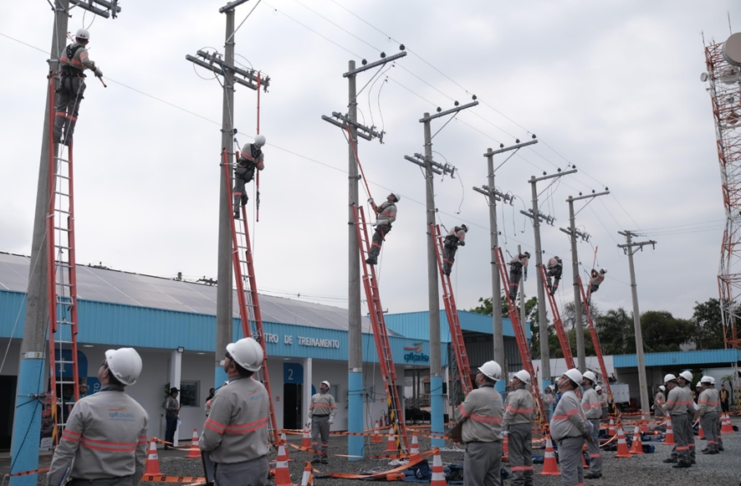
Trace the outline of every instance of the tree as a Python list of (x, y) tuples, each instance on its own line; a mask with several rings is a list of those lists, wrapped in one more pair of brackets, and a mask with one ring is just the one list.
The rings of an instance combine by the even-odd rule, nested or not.
[(722, 321), (719, 300), (711, 297), (708, 301), (701, 303), (695, 303), (694, 311), (692, 319), (695, 326), (694, 341), (698, 349), (721, 349), (725, 347)]
[(695, 325), (693, 321), (685, 319), (674, 318), (671, 313), (664, 311), (648, 311), (641, 315), (641, 322), (643, 337), (644, 352), (658, 352), (679, 351), (681, 345), (692, 341), (695, 334)]
[(622, 307), (615, 310), (610, 310), (596, 318), (595, 324), (602, 349), (604, 355), (617, 355), (635, 352), (635, 342), (634, 335), (633, 320)]

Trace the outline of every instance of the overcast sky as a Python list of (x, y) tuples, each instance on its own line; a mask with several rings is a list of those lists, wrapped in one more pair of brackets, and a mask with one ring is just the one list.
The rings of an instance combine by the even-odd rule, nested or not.
[[(699, 78), (704, 69), (703, 40), (723, 42), (741, 23), (741, 8), (736, 1), (647, 1), (450, 2), (371, 0), (263, 0), (236, 34), (238, 61), (271, 75), (270, 93), (262, 95), (261, 132), (267, 136), (260, 219), (254, 230), (258, 286), (267, 293), (347, 306), (347, 145), (341, 131), (319, 119), (322, 114), (347, 110), (347, 80), (342, 77), (350, 59), (376, 61), (382, 51), (392, 55), (402, 41), (411, 53), (375, 79), (358, 97), (361, 122), (387, 131), (384, 143), (360, 141), (360, 159), (377, 202), (392, 189), (402, 194), (397, 221), (384, 247), (379, 266), (383, 306), (391, 312), (427, 310), (424, 181), (419, 169), (402, 158), (423, 150), (422, 114), (469, 101), (474, 92), (483, 103), (462, 113), (433, 138), (434, 158), (457, 166), (457, 178), (434, 179), (438, 219), (449, 228), (464, 221), (470, 225), (466, 246), (458, 252), (453, 277), (459, 309), (475, 307), (479, 297), (491, 295), (488, 205), (471, 187), (486, 183), (485, 150), (536, 134), (542, 143), (522, 150), (497, 171), (497, 188), (517, 196), (514, 205), (498, 210), (501, 243), (509, 253), (534, 247), (532, 225), (518, 212), (531, 204), (529, 177), (575, 165), (580, 172), (566, 177), (541, 194), (542, 210), (557, 220), (541, 232), (545, 257), (561, 255), (566, 266), (557, 302), (573, 300), (569, 240), (558, 228), (568, 226), (567, 196), (610, 188), (611, 195), (599, 198), (577, 214), (577, 225), (593, 237), (579, 246), (582, 275), (596, 256), (598, 267), (608, 269), (607, 279), (594, 299), (601, 309), (631, 306), (628, 259), (616, 245), (625, 241), (617, 231), (636, 230), (658, 241), (655, 252), (649, 247), (635, 257), (641, 311), (664, 310), (689, 318), (694, 302), (717, 296), (717, 274), (724, 216), (710, 98)], [(111, 268), (160, 276), (216, 277), (220, 134), (222, 94), (218, 81), (183, 58), (206, 46), (223, 52), (225, 19), (218, 1), (121, 1), (119, 19), (97, 19), (73, 9), (68, 30), (90, 26), (90, 56), (105, 73), (108, 89), (90, 76), (75, 136), (77, 259), (82, 264), (101, 262)], [(2, 153), (0, 160), (0, 250), (30, 255), (32, 230), (53, 15), (46, 1), (0, 2), (0, 37), (6, 74), (0, 78)], [(235, 123), (240, 144), (249, 141), (256, 129), (256, 94), (240, 85), (235, 94)], [(238, 25), (255, 4), (254, 0), (236, 10)], [(358, 89), (372, 79), (374, 70), (358, 76)], [(525, 291), (536, 293), (534, 266)], [(445, 121), (433, 121), (433, 134)]]

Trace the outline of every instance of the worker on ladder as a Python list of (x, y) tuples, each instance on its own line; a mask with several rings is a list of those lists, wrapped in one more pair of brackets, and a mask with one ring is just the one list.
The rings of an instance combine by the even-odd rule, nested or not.
[(102, 77), (103, 73), (89, 57), (86, 47), (91, 37), (86, 29), (82, 28), (77, 30), (74, 42), (66, 47), (59, 60), (61, 68), (57, 82), (56, 91), (54, 134), (54, 142), (70, 146), (79, 111), (79, 106), (86, 88), (84, 71), (88, 69), (94, 72), (96, 77)]
[(532, 437), (532, 429), (534, 405), (532, 394), (527, 389), (531, 379), (530, 374), (525, 370), (519, 370), (510, 381), (510, 391), (507, 395), (502, 426), (508, 433), (509, 460), (513, 476), (512, 486), (533, 486)]
[(240, 201), (242, 206), (245, 206), (249, 200), (245, 190), (245, 185), (253, 180), (255, 173), (255, 169), (262, 171), (264, 168), (264, 155), (261, 148), (265, 145), (266, 139), (264, 135), (258, 134), (255, 138), (254, 143), (248, 143), (243, 146), (240, 152), (236, 167), (234, 173), (233, 206), (234, 216), (235, 220), (240, 218)]
[(527, 268), (530, 256), (530, 252), (526, 252), (517, 255), (509, 262), (510, 270), (510, 288), (509, 292), (510, 300), (515, 301), (518, 293), (521, 278), (524, 276), (523, 283), (527, 278)]
[(465, 237), (468, 230), (467, 225), (463, 224), (460, 226), (455, 226), (444, 239), (443, 267), (443, 271), (446, 276), (450, 275), (455, 259), (455, 255), (459, 246), (465, 246)]
[(598, 271), (596, 269), (592, 269), (591, 272), (590, 286), (589, 291), (588, 300), (590, 300), (591, 294), (595, 293), (599, 288), (601, 284), (604, 280), (606, 272), (605, 268)]
[(397, 209), (396, 205), (400, 200), (400, 196), (396, 193), (392, 192), (387, 196), (387, 200), (379, 206), (376, 206), (372, 199), (369, 201), (377, 215), (377, 218), (374, 224), (376, 227), (372, 240), (372, 244), (367, 257), (366, 263), (370, 265), (376, 265), (379, 254), (386, 235), (391, 231), (393, 222), (395, 222), (397, 214)]
[(551, 296), (554, 296), (557, 290), (562, 276), (563, 266), (562, 260), (557, 256), (555, 256), (549, 260), (547, 264), (547, 283)]
[(145, 409), (125, 392), (125, 387), (135, 384), (142, 371), (142, 360), (134, 348), (122, 348), (117, 350), (107, 350), (97, 374), (101, 387), (98, 393), (82, 398), (76, 403), (68, 420), (52, 460), (46, 481), (48, 486), (56, 486), (64, 483), (67, 478), (72, 478), (71, 484), (104, 484), (109, 485), (138, 484), (145, 471), (145, 460), (147, 456), (147, 430), (149, 418)]

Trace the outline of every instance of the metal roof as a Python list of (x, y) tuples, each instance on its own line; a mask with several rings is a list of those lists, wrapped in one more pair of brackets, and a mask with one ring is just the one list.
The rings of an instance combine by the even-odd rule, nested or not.
[[(82, 300), (126, 305), (208, 315), (216, 315), (216, 287), (208, 285), (101, 268), (77, 265), (77, 276), (78, 298)], [(260, 294), (260, 304), (263, 321), (347, 331), (348, 327), (348, 309)], [(23, 293), (27, 292), (30, 257), (0, 252), (0, 291), (5, 290)], [(371, 333), (371, 326), (368, 317), (361, 319), (363, 333)], [(238, 300), (234, 292), (232, 317), (239, 317)], [(389, 335), (396, 336), (402, 335), (389, 329)]]
[[(664, 366), (699, 365), (722, 364), (741, 362), (741, 350), (737, 349), (720, 349), (716, 350), (701, 350), (653, 353), (646, 353), (644, 356), (645, 367)], [(615, 368), (632, 368), (637, 367), (637, 359), (635, 354), (628, 355), (615, 355), (613, 359)]]

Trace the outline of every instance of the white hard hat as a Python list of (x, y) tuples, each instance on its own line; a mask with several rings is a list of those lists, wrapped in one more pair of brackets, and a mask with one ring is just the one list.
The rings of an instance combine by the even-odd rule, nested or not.
[(485, 363), (480, 367), (478, 368), (481, 373), (491, 379), (497, 381), (501, 379), (501, 368), (499, 364), (492, 360)]
[(392, 192), (391, 195), (393, 195), (395, 199), (395, 202), (399, 202), (400, 201), (400, 197), (399, 193), (395, 192)]
[(660, 387), (659, 385), (659, 389), (663, 392), (665, 392), (666, 389), (665, 386), (661, 385)]
[(81, 28), (77, 30), (75, 37), (77, 39), (81, 39), (85, 41), (89, 41), (90, 37), (88, 30), (83, 28)]
[(531, 379), (531, 375), (525, 370), (521, 370), (516, 373), (515, 374), (514, 376), (523, 383), (527, 385), (530, 381)]
[(257, 134), (254, 140), (254, 144), (260, 147), (264, 146), (266, 142), (266, 139), (264, 135), (260, 134)]
[(110, 349), (105, 352), (106, 365), (112, 376), (117, 380), (124, 385), (131, 385), (135, 384), (142, 371), (142, 362), (141, 358), (134, 348), (121, 348), (117, 350)]
[(581, 373), (578, 369), (574, 368), (575, 369), (566, 370), (568, 371), (564, 372), (562, 376), (565, 376), (577, 384), (580, 384), (583, 378), (582, 374)]
[(664, 377), (664, 383), (667, 383), (671, 381), (676, 381), (677, 379), (675, 375), (671, 374), (666, 374)]
[(713, 377), (705, 375), (700, 379), (700, 383), (714, 384), (714, 380)]
[(594, 389), (595, 389), (596, 392), (602, 391), (602, 387), (600, 385), (596, 385)]
[(262, 366), (264, 355), (263, 350), (259, 343), (252, 338), (243, 338), (235, 343), (231, 343), (226, 346), (226, 351), (235, 362), (243, 368), (249, 371), (255, 372), (260, 370)]
[(692, 382), (693, 378), (693, 374), (690, 371), (686, 370), (682, 372), (681, 371), (680, 375), (683, 379), (689, 383)]
[(329, 388), (331, 387), (330, 382), (325, 380), (325, 381), (320, 382), (322, 383), (320, 384), (325, 385)]
[(593, 384), (597, 382), (596, 375), (591, 371), (587, 371), (583, 374), (583, 378), (586, 379), (590, 380)]

